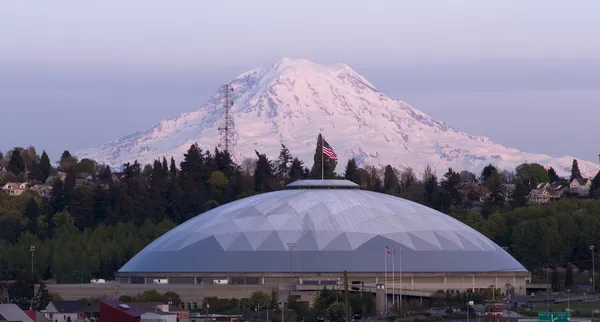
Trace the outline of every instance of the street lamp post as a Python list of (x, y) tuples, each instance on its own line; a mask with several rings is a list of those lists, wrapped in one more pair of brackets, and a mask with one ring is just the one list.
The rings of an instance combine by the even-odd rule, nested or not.
[[(32, 283), (34, 280), (34, 258), (35, 246), (30, 246), (31, 258), (31, 275)], [(35, 283), (33, 286), (33, 294), (30, 305), (30, 311), (33, 311), (33, 303), (35, 296)]]
[(567, 290), (568, 297), (567, 301), (568, 299), (568, 310), (570, 313), (570, 290)]
[(288, 242), (287, 245), (289, 249), (290, 253), (290, 281), (293, 282), (293, 249), (296, 245), (296, 243), (294, 242)]
[(595, 247), (596, 246), (592, 245), (590, 247), (592, 258), (592, 292), (595, 293)]
[(546, 271), (546, 287), (547, 285), (546, 292), (546, 312), (549, 312), (549, 305), (548, 301), (549, 289), (549, 269), (547, 266)]
[[(289, 249), (290, 253), (290, 283), (293, 284), (293, 249), (296, 245), (296, 242), (288, 242), (287, 245)], [(285, 307), (285, 301), (284, 299), (282, 306), (282, 321), (284, 321)], [(291, 291), (292, 293), (291, 286), (293, 285), (290, 285), (289, 296), (290, 299), (291, 297)], [(289, 302), (288, 305), (289, 307)]]
[(207, 322), (209, 317), (208, 316), (209, 307), (210, 307), (208, 303), (206, 305), (206, 312), (205, 310), (206, 314), (206, 319), (205, 319)]

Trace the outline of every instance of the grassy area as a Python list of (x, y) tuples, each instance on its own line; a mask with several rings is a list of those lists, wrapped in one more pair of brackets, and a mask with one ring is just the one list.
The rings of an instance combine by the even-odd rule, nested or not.
[[(600, 301), (595, 301), (593, 302), (571, 302), (568, 304), (567, 302), (558, 304), (553, 304), (548, 306), (549, 310), (553, 312), (564, 312), (567, 307), (568, 307), (572, 310), (585, 311), (589, 312), (594, 309), (600, 309)], [(526, 312), (530, 312), (534, 313), (541, 312), (546, 312), (548, 308), (544, 305), (540, 305), (542, 306), (537, 306)]]

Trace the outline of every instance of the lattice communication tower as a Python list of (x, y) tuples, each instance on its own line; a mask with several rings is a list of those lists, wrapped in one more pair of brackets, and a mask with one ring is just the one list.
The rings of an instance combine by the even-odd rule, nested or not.
[(233, 91), (232, 85), (228, 84), (224, 84), (224, 93), (223, 112), (221, 117), (222, 121), (221, 125), (218, 129), (220, 133), (220, 140), (219, 147), (223, 149), (229, 153), (229, 155), (233, 157), (234, 134), (234, 124), (233, 117), (231, 113), (231, 108), (233, 105), (233, 101), (230, 96)]

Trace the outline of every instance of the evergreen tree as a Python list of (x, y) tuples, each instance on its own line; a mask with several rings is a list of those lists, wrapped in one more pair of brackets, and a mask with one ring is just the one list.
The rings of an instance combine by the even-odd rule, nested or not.
[(45, 150), (43, 152), (40, 159), (40, 169), (42, 176), (40, 181), (45, 182), (46, 180), (50, 175), (52, 167), (51, 164), (50, 160)]
[(504, 203), (505, 199), (503, 194), (502, 187), (503, 182), (500, 173), (496, 171), (492, 171), (485, 182), (484, 185), (488, 190), (490, 194), (488, 201), (493, 205), (501, 205)]
[(352, 158), (348, 160), (346, 167), (344, 176), (345, 178), (346, 179), (355, 183), (360, 184), (360, 182), (358, 176), (358, 166), (355, 159), (353, 158)]
[[(332, 160), (328, 157), (322, 153), (322, 137), (320, 133), (317, 139), (317, 143), (313, 160), (314, 162), (310, 172), (311, 178), (316, 179), (321, 179), (323, 174), (323, 179), (334, 179), (335, 175), (334, 171), (337, 165), (337, 161)], [(324, 166), (324, 172), (321, 171)]]
[(573, 279), (573, 271), (572, 266), (570, 263), (567, 267), (565, 275), (565, 287), (567, 287), (567, 288), (573, 285), (574, 284)]
[(423, 174), (423, 180), (425, 191), (425, 197), (424, 195), (425, 204), (430, 207), (435, 209), (439, 209), (438, 204), (438, 195), (439, 191), (438, 181), (437, 177), (429, 165), (427, 165)]
[(277, 161), (276, 176), (282, 181), (287, 181), (290, 170), (291, 165), (292, 157), (289, 150), (285, 145), (281, 144), (281, 148), (278, 160)]
[(27, 179), (31, 181), (32, 180), (41, 182), (45, 182), (46, 178), (42, 172), (41, 167), (38, 161), (34, 160), (31, 164), (30, 168), (28, 168), (28, 170)]
[(163, 156), (162, 161), (162, 165), (163, 177), (168, 177), (169, 175), (169, 170), (168, 163), (166, 157)]
[(548, 171), (547, 172), (550, 182), (551, 183), (553, 183), (561, 179), (558, 175), (553, 167), (549, 167)]
[(76, 175), (75, 171), (71, 170), (66, 174), (63, 190), (63, 198), (66, 206), (68, 204), (73, 196), (76, 184)]
[(59, 162), (59, 166), (62, 171), (68, 171), (72, 169), (77, 163), (77, 160), (72, 156), (68, 150), (65, 150), (62, 155)]
[(559, 276), (558, 273), (557, 269), (554, 269), (552, 273), (551, 282), (551, 286), (553, 291), (558, 291), (561, 289)]
[(41, 282), (34, 299), (34, 306), (33, 304), (34, 309), (38, 310), (42, 310), (46, 308), (48, 304), (52, 301), (52, 297), (50, 296), (47, 288), (45, 284), (46, 283)]
[(306, 177), (305, 172), (304, 163), (300, 160), (298, 158), (294, 158), (291, 163), (288, 176), (288, 183), (291, 182), (302, 179)]
[(40, 215), (40, 208), (38, 204), (34, 198), (29, 198), (25, 203), (23, 210), (23, 216), (27, 221), (27, 229), (33, 234), (37, 234), (38, 230), (37, 226), (38, 222), (38, 218)]
[(571, 172), (570, 181), (572, 181), (577, 178), (582, 178), (582, 176), (578, 165), (578, 161), (575, 159), (574, 158), (572, 165)]
[(52, 208), (52, 214), (58, 212), (62, 211), (66, 205), (65, 199), (63, 195), (64, 185), (63, 181), (58, 179), (56, 180), (55, 180), (52, 186), (51, 195), (51, 199), (50, 197)]
[(480, 177), (480, 181), (483, 185), (493, 173), (497, 173), (499, 172), (497, 168), (491, 164), (490, 164), (483, 169)]
[(98, 179), (102, 181), (104, 183), (108, 183), (112, 182), (112, 172), (110, 167), (108, 166), (102, 166), (98, 174)]
[(274, 171), (272, 162), (267, 158), (265, 154), (261, 154), (255, 150), (258, 159), (254, 173), (254, 177), (255, 191), (261, 193), (268, 192), (273, 190), (273, 183)]
[(442, 179), (440, 186), (442, 192), (441, 209), (442, 211), (446, 212), (450, 210), (452, 206), (459, 206), (462, 202), (462, 197), (458, 189), (460, 182), (460, 175), (452, 170), (452, 168), (449, 168), (447, 173), (444, 175), (444, 179)]
[(25, 163), (22, 156), (21, 148), (15, 148), (15, 149), (11, 151), (9, 161), (7, 168), (8, 170), (17, 176), (20, 176), (25, 170)]
[(169, 174), (172, 181), (175, 181), (177, 177), (177, 169), (174, 158), (172, 156), (170, 160)]
[(69, 200), (68, 209), (74, 220), (74, 226), (83, 231), (86, 227), (94, 227), (96, 224), (96, 220), (94, 210), (94, 192), (92, 188), (85, 186), (76, 186), (74, 189)]
[(591, 196), (595, 198), (599, 198), (600, 196), (600, 170), (594, 177), (592, 180), (591, 192)]
[(181, 212), (182, 210), (184, 221), (203, 212), (206, 199), (205, 200), (206, 195), (204, 191), (203, 173), (204, 169), (204, 154), (197, 144), (192, 144), (184, 156), (184, 159), (181, 163), (180, 181), (182, 192), (183, 192), (182, 197)]
[(397, 192), (398, 191), (399, 183), (399, 179), (391, 165), (386, 165), (384, 173), (383, 188), (385, 192), (393, 194)]

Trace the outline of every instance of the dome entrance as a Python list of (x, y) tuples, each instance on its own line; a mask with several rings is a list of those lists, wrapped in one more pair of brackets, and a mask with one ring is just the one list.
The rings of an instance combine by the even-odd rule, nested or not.
[(319, 179), (309, 179), (305, 180), (298, 180), (289, 184), (285, 186), (285, 189), (358, 189), (361, 187), (359, 185), (351, 181), (343, 179), (317, 180)]

